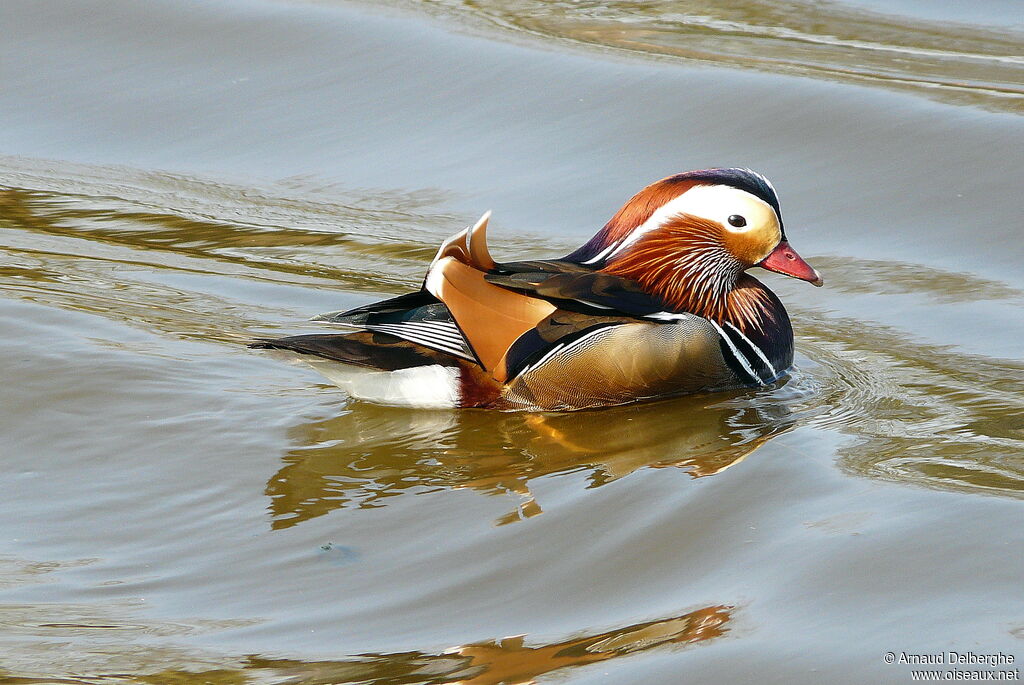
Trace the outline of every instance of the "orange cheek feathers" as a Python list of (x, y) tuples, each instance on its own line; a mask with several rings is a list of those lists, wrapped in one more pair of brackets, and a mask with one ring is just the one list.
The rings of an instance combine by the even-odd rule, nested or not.
[(724, 243), (729, 251), (746, 266), (754, 266), (767, 257), (778, 244), (781, 238), (781, 232), (776, 225), (767, 225), (760, 228), (745, 232), (737, 233), (729, 231), (723, 227)]

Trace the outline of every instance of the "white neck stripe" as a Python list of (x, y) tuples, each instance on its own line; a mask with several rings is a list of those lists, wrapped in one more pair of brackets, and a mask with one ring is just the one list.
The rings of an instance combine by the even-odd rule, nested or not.
[(599, 261), (603, 258), (615, 247), (615, 243), (613, 243), (605, 248), (592, 258), (581, 263), (584, 264), (591, 264)]
[(720, 326), (711, 319), (707, 319), (712, 326), (716, 329), (746, 373), (759, 385), (765, 385), (760, 376), (755, 373), (745, 356), (741, 354), (735, 345)]
[(735, 326), (729, 322), (725, 323), (736, 332), (755, 352), (765, 364), (771, 372), (773, 380), (778, 374), (778, 373), (760, 347), (756, 345)]

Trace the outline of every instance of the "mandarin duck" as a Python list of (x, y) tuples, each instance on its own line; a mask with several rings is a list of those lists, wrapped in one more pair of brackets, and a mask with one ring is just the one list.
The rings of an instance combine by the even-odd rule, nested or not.
[(793, 364), (793, 332), (787, 312), (775, 294), (745, 271), (755, 266), (822, 286), (822, 277), (791, 248), (785, 235), (777, 193), (765, 177), (748, 169), (724, 168), (693, 171), (666, 177), (637, 192), (586, 244), (561, 259), (497, 263), (490, 255), (484, 237), (490, 213), (441, 244), (418, 291), (344, 311), (319, 315), (316, 320), (360, 329), (350, 333), (304, 335), (255, 341), (251, 346), (300, 352), (321, 372), (355, 398), (387, 404), (434, 408), (475, 407), (508, 410), (573, 410), (683, 394), (765, 386), (783, 377)]

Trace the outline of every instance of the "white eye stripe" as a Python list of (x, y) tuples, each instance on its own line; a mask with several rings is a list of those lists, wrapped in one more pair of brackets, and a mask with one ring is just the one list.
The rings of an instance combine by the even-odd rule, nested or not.
[[(643, 223), (632, 230), (614, 248), (608, 247), (590, 261), (607, 260), (617, 256), (647, 233), (657, 229), (682, 214), (690, 214), (717, 222), (730, 232), (741, 233), (749, 231), (773, 220), (779, 224), (778, 215), (772, 207), (763, 200), (745, 191), (726, 185), (697, 185), (661, 206)], [(740, 227), (732, 226), (727, 219), (734, 215), (742, 217), (746, 225)]]

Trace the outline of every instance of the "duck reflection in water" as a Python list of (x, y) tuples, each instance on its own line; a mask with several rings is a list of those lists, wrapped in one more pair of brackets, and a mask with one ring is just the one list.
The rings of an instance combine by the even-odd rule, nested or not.
[(528, 646), (524, 635), (454, 647), (441, 654), (410, 652), (395, 654), (364, 654), (344, 661), (310, 662), (249, 657), (246, 670), (267, 670), (275, 677), (289, 677), (291, 682), (390, 684), (401, 683), (480, 685), (516, 685), (536, 682), (536, 678), (551, 672), (608, 660), (671, 644), (679, 645), (694, 644), (722, 636), (734, 610), (731, 606), (716, 605), (705, 607), (677, 617), (641, 623), (585, 637), (535, 646)]
[(573, 413), (502, 413), (479, 411), (422, 411), (353, 402), (345, 414), (292, 428), (291, 436), (296, 445), (284, 458), (285, 464), (267, 483), (274, 528), (285, 528), (340, 508), (385, 506), (391, 496), (468, 487), (486, 494), (512, 495), (518, 506), (495, 523), (505, 524), (542, 513), (541, 505), (532, 497), (528, 482), (536, 477), (588, 471), (588, 487), (598, 487), (644, 468), (679, 468), (696, 478), (714, 475), (733, 465), (794, 423), (792, 411), (775, 393), (739, 393), (684, 397), (660, 402)]

